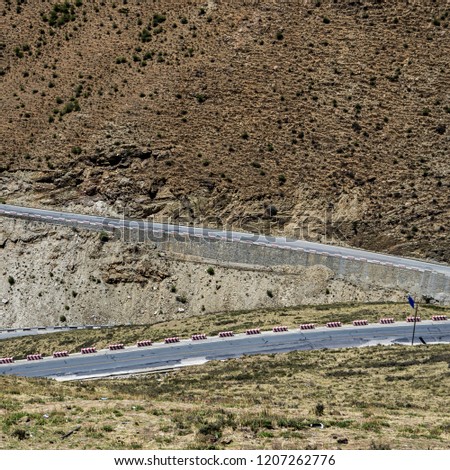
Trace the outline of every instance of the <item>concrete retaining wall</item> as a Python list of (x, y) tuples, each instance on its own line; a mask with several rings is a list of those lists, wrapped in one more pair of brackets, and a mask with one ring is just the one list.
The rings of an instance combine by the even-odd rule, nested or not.
[(432, 297), (443, 304), (450, 304), (450, 278), (443, 274), (430, 271), (411, 268), (403, 268), (391, 265), (322, 253), (310, 253), (300, 250), (262, 246), (244, 243), (234, 243), (215, 240), (211, 241), (202, 239), (183, 241), (170, 238), (167, 241), (157, 242), (157, 246), (162, 250), (202, 257), (217, 261), (267, 266), (278, 266), (282, 265), (301, 266), (323, 265), (333, 270), (337, 279), (342, 279), (365, 288), (373, 286), (391, 289), (399, 289), (413, 294)]

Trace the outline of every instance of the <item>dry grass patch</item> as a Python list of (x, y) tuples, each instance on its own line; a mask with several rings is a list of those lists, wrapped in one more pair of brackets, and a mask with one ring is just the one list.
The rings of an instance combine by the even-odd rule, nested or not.
[[(363, 449), (389, 448), (398, 449), (442, 449), (450, 447), (450, 414), (448, 403), (450, 353), (447, 345), (411, 347), (399, 346), (315, 351), (253, 357), (216, 362), (175, 372), (130, 378), (82, 382), (60, 383), (45, 379), (2, 377), (0, 397), (1, 408), (0, 443), (1, 448), (30, 449), (87, 449), (176, 448), (191, 449), (204, 448), (295, 449), (333, 449), (340, 448)], [(62, 439), (72, 429), (74, 434)]]

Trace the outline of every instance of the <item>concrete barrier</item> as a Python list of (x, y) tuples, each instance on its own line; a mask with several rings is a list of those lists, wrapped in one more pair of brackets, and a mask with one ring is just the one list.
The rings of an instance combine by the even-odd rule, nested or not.
[(201, 340), (206, 340), (207, 338), (206, 334), (196, 334), (192, 335), (191, 339), (194, 341)]
[(109, 345), (109, 350), (119, 350), (124, 349), (124, 344), (113, 344)]
[(407, 322), (420, 322), (421, 320), (421, 318), (420, 317), (408, 316), (406, 319)]
[(86, 348), (82, 348), (81, 350), (81, 354), (87, 354), (96, 353), (97, 351), (95, 347), (88, 347)]
[(43, 359), (42, 355), (38, 353), (39, 354), (35, 354), (27, 355), (27, 361), (41, 360)]
[(342, 327), (342, 323), (338, 321), (334, 321), (336, 322), (329, 322), (325, 325), (329, 328), (331, 328)]
[(167, 344), (174, 343), (176, 343), (180, 341), (179, 337), (169, 337), (171, 338), (166, 338), (164, 342)]
[(432, 320), (435, 321), (445, 321), (447, 320), (447, 316), (443, 315), (434, 315), (433, 317), (432, 315)]
[(53, 357), (55, 358), (64, 357), (70, 356), (69, 355), (68, 351), (57, 351), (53, 353)]
[(301, 324), (299, 328), (302, 330), (308, 330), (315, 329), (315, 324), (310, 323), (308, 324)]
[(261, 332), (259, 328), (255, 329), (250, 329), (246, 330), (246, 334), (249, 335), (251, 335), (260, 334)]
[(230, 337), (234, 336), (234, 332), (232, 331), (222, 331), (224, 332), (219, 332), (219, 337)]
[(150, 340), (142, 340), (137, 342), (137, 347), (143, 347), (150, 346), (152, 345), (152, 341)]
[(354, 326), (364, 326), (368, 325), (368, 321), (366, 320), (355, 320), (352, 322)]
[(395, 322), (394, 318), (384, 318), (380, 319), (379, 323), (382, 324), (390, 324), (395, 323)]
[(0, 364), (3, 364), (14, 363), (14, 358), (12, 357), (6, 357), (4, 358), (0, 358)]
[(289, 329), (285, 326), (277, 326), (272, 329), (273, 332), (287, 332), (288, 330)]

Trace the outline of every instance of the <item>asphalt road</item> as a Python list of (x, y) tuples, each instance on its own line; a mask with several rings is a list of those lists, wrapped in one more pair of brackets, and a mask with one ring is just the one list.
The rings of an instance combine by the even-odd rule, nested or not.
[(450, 266), (443, 264), (432, 263), (401, 257), (388, 255), (356, 249), (291, 239), (249, 233), (219, 230), (202, 227), (192, 227), (136, 220), (108, 218), (64, 212), (14, 206), (5, 204), (0, 204), (0, 215), (69, 226), (82, 226), (87, 229), (112, 231), (116, 229), (120, 230), (129, 229), (141, 231), (156, 239), (161, 235), (174, 235), (181, 238), (196, 237), (213, 240), (220, 240), (261, 245), (302, 251), (359, 260), (363, 260), (373, 263), (397, 266), (401, 268), (423, 271), (427, 270), (444, 274), (450, 277)]
[[(295, 330), (280, 333), (264, 332), (258, 335), (249, 335), (241, 334), (227, 338), (214, 337), (199, 341), (184, 340), (179, 343), (169, 344), (156, 343), (152, 346), (140, 348), (132, 347), (117, 351), (101, 350), (96, 353), (84, 355), (74, 354), (64, 358), (47, 358), (35, 361), (22, 360), (12, 364), (0, 365), (0, 375), (15, 375), (31, 377), (48, 377), (60, 380), (68, 380), (135, 373), (161, 369), (168, 369), (203, 363), (210, 360), (222, 360), (247, 355), (280, 353), (298, 350), (308, 350), (328, 348), (342, 348), (368, 346), (378, 344), (410, 343), (414, 324), (404, 322), (391, 325), (375, 324), (361, 327), (347, 326), (339, 328), (319, 328), (315, 330)], [(416, 342), (420, 343), (420, 336), (426, 343), (435, 342), (450, 342), (450, 321), (439, 322), (424, 321), (416, 325)]]

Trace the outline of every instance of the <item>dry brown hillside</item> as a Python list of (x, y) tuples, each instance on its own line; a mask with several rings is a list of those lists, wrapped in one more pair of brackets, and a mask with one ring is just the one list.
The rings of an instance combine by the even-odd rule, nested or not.
[(320, 2), (302, 1), (217, 1), (71, 0), (65, 3), (47, 0), (3, 0), (1, 8), (2, 47), (1, 194), (9, 202), (60, 207), (89, 206), (101, 200), (115, 213), (126, 207), (129, 215), (165, 217), (210, 224), (213, 216), (232, 224), (324, 241), (336, 239), (353, 246), (445, 261), (450, 261), (449, 147), (450, 77), (449, 9), (447, 0), (394, 2), (378, 0)]

